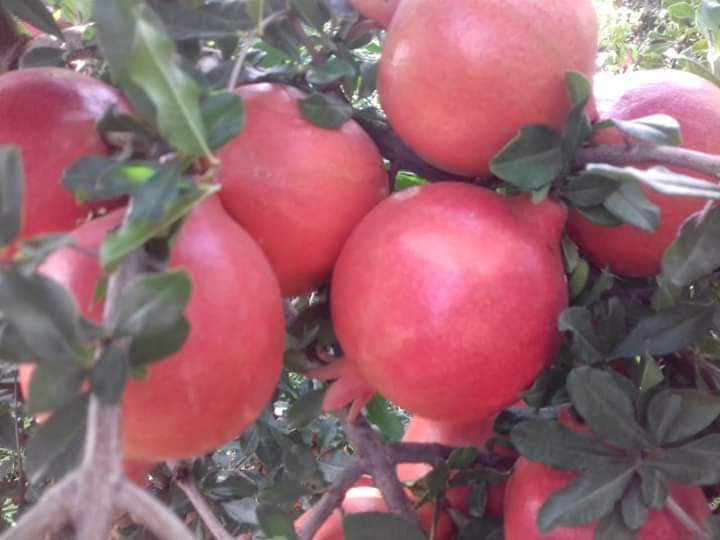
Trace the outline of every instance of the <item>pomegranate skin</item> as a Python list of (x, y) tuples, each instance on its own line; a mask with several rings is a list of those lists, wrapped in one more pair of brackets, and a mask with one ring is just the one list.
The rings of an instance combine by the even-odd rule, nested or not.
[(284, 296), (294, 296), (307, 293), (329, 277), (342, 246), (355, 225), (379, 202), (389, 194), (389, 184), (381, 155), (370, 138), (352, 119), (338, 129), (324, 129), (312, 124), (302, 116), (297, 102), (306, 96), (297, 89), (277, 84), (260, 83), (241, 87), (236, 91), (243, 99), (246, 116), (246, 127), (220, 151), (221, 167), (218, 179), (223, 187), (220, 196), (226, 210), (261, 246), (274, 268)]
[[(681, 127), (682, 147), (712, 154), (720, 154), (720, 89), (697, 75), (675, 70), (651, 70), (613, 77), (596, 77), (595, 90), (598, 111), (601, 119), (608, 118), (631, 120), (654, 114), (667, 114), (677, 119)], [(691, 215), (701, 210), (707, 201), (700, 198), (662, 195), (643, 185), (642, 189), (650, 201), (661, 209), (660, 227), (655, 232), (647, 232), (629, 225), (605, 227), (593, 223), (574, 210), (569, 213), (568, 232), (584, 254), (598, 267), (608, 267), (613, 273), (635, 277), (650, 277), (660, 273), (663, 254), (675, 239), (680, 225)], [(623, 135), (614, 129), (599, 131), (594, 140), (599, 144), (624, 144)], [(691, 170), (678, 167), (668, 167), (675, 172), (712, 181), (717, 180)], [(632, 166), (643, 169), (656, 165), (638, 163)]]
[(381, 103), (395, 131), (412, 149), (427, 161), (443, 170), (468, 176), (488, 176), (489, 162), (517, 133), (521, 126), (537, 122), (560, 129), (571, 107), (565, 77), (567, 70), (578, 71), (591, 78), (597, 53), (598, 21), (591, 0), (456, 0), (449, 2), (438, 0), (413, 0), (399, 3), (385, 40), (378, 75), (378, 90)]
[(552, 358), (559, 343), (557, 317), (567, 305), (567, 288), (559, 251), (559, 241), (567, 213), (563, 207), (549, 200), (536, 206), (526, 197), (508, 199), (478, 187), (452, 181), (411, 188), (384, 200), (358, 225), (345, 245), (335, 268), (331, 289), (331, 310), (337, 336), (348, 360), (355, 363), (364, 378), (373, 389), (413, 414), (436, 420), (462, 422), (485, 418), (514, 402)]
[(78, 204), (60, 182), (64, 171), (77, 160), (87, 155), (108, 155), (108, 150), (97, 131), (96, 125), (110, 106), (115, 105), (119, 111), (127, 113), (130, 109), (122, 95), (112, 87), (88, 76), (65, 69), (44, 67), (12, 71), (0, 76), (0, 145), (17, 145), (22, 153), (25, 176), (25, 189), (23, 221), (19, 239), (26, 239), (39, 234), (65, 232), (71, 230), (93, 210), (103, 207), (114, 208), (119, 203)]
[(387, 28), (391, 22), (400, 0), (351, 0), (352, 7), (366, 17), (380, 24), (383, 28)]
[[(575, 528), (560, 527), (544, 535), (538, 531), (536, 522), (538, 513), (545, 502), (555, 491), (565, 487), (577, 477), (575, 473), (555, 469), (539, 463), (532, 462), (524, 458), (519, 458), (508, 481), (505, 499), (505, 540), (593, 540), (597, 523)], [(693, 536), (688, 530), (666, 511), (651, 509), (647, 523), (637, 534), (636, 540), (692, 540)], [(670, 494), (698, 523), (704, 524), (711, 511), (701, 489), (677, 484), (671, 484)]]
[[(182, 349), (163, 361), (149, 365), (145, 379), (129, 381), (122, 402), (122, 440), (124, 457), (135, 461), (154, 462), (189, 458), (209, 452), (230, 441), (250, 425), (268, 403), (279, 380), (282, 367), (284, 323), (279, 285), (266, 258), (250, 236), (228, 217), (216, 196), (212, 197), (196, 208), (187, 220), (175, 243), (170, 262), (170, 268), (184, 268), (193, 280), (192, 294), (185, 313), (190, 325), (190, 333)], [(93, 304), (93, 289), (101, 275), (97, 259), (71, 249), (64, 249), (54, 253), (41, 268), (42, 272), (72, 290), (83, 312), (96, 322), (102, 319), (102, 305)], [(123, 220), (123, 212), (117, 211), (81, 226), (73, 234), (77, 244), (88, 250), (95, 251), (106, 234)], [(33, 366), (24, 363), (19, 376), (26, 396)]]

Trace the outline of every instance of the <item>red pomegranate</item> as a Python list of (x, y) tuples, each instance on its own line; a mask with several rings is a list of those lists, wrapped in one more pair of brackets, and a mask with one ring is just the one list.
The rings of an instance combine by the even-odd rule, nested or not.
[(448, 2), (433, 0), (413, 0), (399, 3), (385, 42), (379, 70), (378, 87), (380, 100), (390, 122), (401, 138), (425, 160), (446, 171), (469, 176), (484, 176), (489, 174), (489, 162), (516, 134), (523, 125), (539, 123), (561, 128), (571, 107), (565, 79), (566, 71), (573, 70), (592, 76), (597, 50), (598, 24), (592, 0), (455, 0)]
[[(714, 154), (720, 153), (720, 88), (694, 74), (673, 70), (652, 70), (632, 73), (622, 76), (597, 78), (594, 84), (600, 118), (631, 120), (654, 114), (667, 114), (677, 119), (681, 127), (682, 147)], [(570, 212), (567, 231), (583, 252), (596, 266), (605, 267), (618, 274), (639, 277), (649, 277), (659, 273), (664, 252), (674, 240), (681, 224), (692, 214), (702, 209), (707, 201), (699, 198), (662, 195), (644, 186), (643, 190), (651, 201), (661, 209), (660, 227), (655, 232), (647, 232), (631, 226), (605, 227), (594, 224), (575, 211)], [(600, 131), (594, 139), (599, 144), (624, 144), (623, 136), (615, 129)], [(712, 181), (716, 180), (687, 169), (670, 167), (674, 171)], [(647, 168), (652, 165), (637, 163), (634, 167)]]
[(305, 294), (328, 278), (342, 246), (354, 226), (389, 192), (388, 180), (379, 151), (364, 131), (353, 121), (348, 121), (339, 129), (324, 129), (312, 124), (302, 116), (297, 101), (306, 96), (299, 90), (283, 85), (261, 83), (240, 87), (237, 91), (244, 101), (246, 118), (245, 129), (220, 151), (221, 165), (219, 180), (223, 186), (220, 198), (229, 214), (255, 238), (268, 257), (278, 277), (284, 296)]
[[(494, 434), (493, 429), (495, 414), (479, 421), (463, 423), (440, 422), (416, 416), (409, 423), (402, 442), (435, 443), (458, 447), (475, 446), (481, 450), (485, 450), (485, 444)], [(502, 516), (506, 481), (500, 481), (490, 485), (488, 491), (487, 514), (493, 517)], [(403, 482), (415, 481), (425, 476), (432, 469), (428, 464), (400, 464), (397, 469), (399, 479)], [(468, 488), (464, 486), (450, 488), (446, 494), (450, 506), (463, 512), (468, 513)], [(495, 450), (502, 455), (514, 458), (518, 455), (510, 449), (499, 447)]]
[[(544, 535), (537, 530), (537, 516), (543, 504), (556, 491), (565, 487), (577, 477), (575, 473), (559, 470), (519, 457), (507, 485), (505, 500), (505, 540), (593, 540), (597, 523), (577, 528), (558, 528)], [(637, 534), (637, 540), (693, 540), (693, 535), (666, 510), (660, 511), (652, 509), (646, 524)], [(701, 489), (677, 484), (671, 484), (670, 494), (682, 508), (702, 526), (710, 513), (709, 507)]]
[[(183, 348), (167, 360), (151, 365), (146, 378), (129, 382), (122, 404), (123, 426), (123, 445), (125, 457), (135, 460), (153, 462), (193, 457), (212, 450), (234, 438), (253, 422), (268, 402), (278, 382), (282, 364), (284, 325), (279, 287), (268, 262), (253, 240), (227, 216), (216, 197), (202, 203), (191, 215), (182, 229), (173, 250), (170, 266), (187, 270), (193, 280), (192, 294), (186, 313), (191, 327), (190, 334)], [(95, 283), (101, 275), (97, 260), (75, 250), (65, 249), (54, 254), (41, 269), (43, 273), (55, 279), (72, 291), (86, 314), (96, 321), (100, 319), (102, 306), (92, 306)], [(119, 211), (81, 226), (74, 234), (77, 245), (95, 251), (107, 233), (121, 222), (123, 214)], [(26, 364), (21, 370), (21, 382), (26, 393), (33, 367)]]
[(367, 18), (375, 21), (385, 28), (389, 26), (400, 0), (351, 0), (352, 6), (360, 13)]
[(129, 107), (125, 100), (115, 89), (100, 81), (66, 69), (54, 68), (31, 68), (6, 73), (0, 77), (0, 145), (16, 145), (21, 149), (25, 174), (25, 197), (23, 223), (20, 240), (39, 234), (69, 231), (88, 215), (89, 211), (104, 205), (79, 205), (61, 183), (61, 178), (65, 170), (81, 157), (96, 154), (105, 156), (108, 152), (97, 131), (96, 124), (108, 108), (114, 105), (121, 111), (127, 112)]
[(415, 187), (398, 193), (378, 205), (353, 231), (336, 264), (331, 287), (331, 310), (337, 336), (349, 362), (353, 362), (370, 387), (413, 414), (437, 420), (463, 422), (486, 418), (519, 399), (520, 394), (552, 359), (559, 342), (556, 319), (567, 304), (566, 282), (559, 253), (559, 240), (566, 219), (566, 209), (549, 200), (535, 206), (527, 197), (505, 198), (491, 191), (467, 184), (448, 182)]
[[(381, 492), (376, 487), (353, 487), (346, 494), (342, 506), (342, 512), (336, 509), (312, 540), (344, 540), (343, 528), (342, 526), (343, 514), (350, 514), (370, 512), (388, 512)], [(454, 528), (452, 522), (446, 513), (440, 512), (434, 538), (438, 540), (451, 540)], [(431, 505), (424, 505), (419, 509), (418, 514), (421, 523), (425, 531), (430, 531), (433, 518), (433, 509)], [(307, 511), (296, 520), (295, 525), (297, 532), (301, 531), (307, 522), (309, 515)]]

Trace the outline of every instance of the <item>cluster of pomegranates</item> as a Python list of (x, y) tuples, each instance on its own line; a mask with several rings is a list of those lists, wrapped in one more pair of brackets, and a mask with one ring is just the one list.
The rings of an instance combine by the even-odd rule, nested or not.
[[(329, 409), (377, 391), (415, 416), (405, 440), (482, 446), (491, 433), (494, 415), (516, 401), (554, 357), (560, 341), (556, 320), (569, 303), (559, 243), (565, 228), (592, 262), (627, 277), (656, 275), (663, 254), (683, 220), (702, 207), (702, 201), (647, 193), (663, 214), (660, 229), (652, 234), (627, 227), (602, 228), (551, 199), (536, 203), (526, 196), (505, 196), (478, 185), (444, 181), (391, 194), (381, 154), (366, 133), (352, 119), (336, 130), (318, 128), (302, 116), (297, 103), (305, 94), (289, 86), (262, 83), (237, 88), (246, 110), (245, 129), (220, 150), (219, 193), (194, 209), (175, 243), (170, 266), (187, 269), (195, 284), (186, 314), (192, 328), (184, 348), (166, 361), (151, 366), (145, 379), (131, 381), (122, 400), (124, 456), (141, 464), (190, 457), (213, 450), (234, 438), (254, 421), (271, 398), (281, 373), (284, 330), (282, 298), (307, 294), (329, 278), (332, 319), (344, 356), (339, 383), (329, 393)], [(570, 109), (564, 75), (571, 69), (592, 78), (597, 47), (597, 21), (591, 0), (452, 0), (352, 0), (356, 8), (388, 29), (379, 70), (379, 98), (391, 124), (407, 145), (428, 162), (453, 174), (487, 177), (491, 158), (526, 124), (541, 123), (560, 129)], [(93, 289), (102, 272), (94, 253), (106, 235), (123, 222), (123, 201), (105, 202), (106, 216), (91, 220), (99, 205), (78, 204), (59, 182), (64, 170), (82, 156), (108, 153), (95, 125), (110, 105), (129, 113), (130, 107), (116, 90), (87, 76), (55, 68), (34, 68), (0, 75), (0, 145), (18, 145), (24, 157), (26, 192), (21, 240), (43, 233), (71, 231), (76, 245), (54, 253), (40, 271), (70, 288), (85, 316), (99, 322), (103, 306), (93, 304)], [(685, 147), (720, 154), (720, 90), (690, 73), (655, 71), (607, 79), (594, 90), (600, 118), (630, 119), (657, 113), (671, 114), (680, 122)], [(507, 540), (535, 538), (592, 538), (592, 527), (542, 536), (534, 531), (538, 508), (554, 489), (570, 481), (571, 475), (519, 460), (505, 500)], [(347, 493), (346, 512), (384, 509), (378, 491), (362, 485)], [(504, 485), (492, 491), (489, 512), (502, 514)], [(466, 491), (448, 492), (450, 506), (466, 511)], [(623, 143), (621, 135), (610, 130), (597, 134), (596, 143)], [(405, 466), (398, 472), (403, 480), (417, 480), (427, 471)], [(29, 364), (20, 371), (25, 391), (33, 370)], [(437, 538), (450, 537), (452, 525), (438, 527)], [(336, 515), (325, 528), (340, 531)], [(342, 538), (339, 531), (319, 538)]]

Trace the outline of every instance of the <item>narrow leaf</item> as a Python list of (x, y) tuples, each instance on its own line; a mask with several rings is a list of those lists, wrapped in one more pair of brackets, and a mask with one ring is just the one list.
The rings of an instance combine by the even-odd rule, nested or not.
[(712, 434), (679, 447), (664, 450), (661, 454), (650, 457), (645, 460), (645, 465), (655, 467), (664, 473), (672, 480), (689, 485), (710, 485), (720, 481), (720, 434)]
[(661, 114), (656, 114), (628, 121), (615, 119), (611, 119), (612, 124), (619, 130), (629, 137), (658, 145), (670, 145), (677, 146), (682, 143), (680, 131), (680, 126), (677, 120), (667, 115)]
[(256, 510), (256, 514), (259, 525), (262, 530), (268, 538), (284, 538), (287, 540), (295, 540), (297, 537), (294, 528), (292, 519), (281, 509), (276, 506), (268, 504), (259, 504)]
[(61, 408), (78, 398), (81, 392), (81, 386), (87, 375), (87, 371), (79, 364), (64, 364), (49, 363), (37, 365), (33, 372), (30, 384), (29, 396), (27, 396), (26, 410), (28, 414), (53, 411)]
[(19, 149), (13, 146), (0, 146), (0, 251), (14, 242), (20, 231), (22, 220), (22, 211), (24, 200), (24, 180), (23, 167)]
[(65, 37), (55, 21), (50, 11), (42, 0), (1, 0), (0, 2), (12, 13), (21, 19), (29, 23), (36, 28), (65, 42)]
[(115, 346), (111, 345), (106, 347), (97, 362), (93, 368), (90, 379), (93, 394), (97, 396), (99, 401), (106, 405), (114, 405), (120, 402), (124, 392), (128, 379), (129, 373), (128, 356), (127, 352)]
[(352, 115), (352, 107), (347, 104), (319, 93), (315, 93), (299, 101), (299, 108), (304, 117), (312, 123), (320, 127), (328, 129), (336, 129), (341, 127)]
[(654, 396), (649, 404), (648, 413), (649, 426), (659, 446), (666, 441), (666, 435), (680, 415), (683, 407), (683, 401), (681, 397), (667, 390), (663, 390)]
[(625, 182), (615, 191), (608, 196), (603, 205), (610, 213), (622, 222), (636, 227), (642, 230), (650, 232), (656, 231), (660, 224), (660, 211), (658, 207), (649, 201), (636, 182)]
[(720, 415), (720, 398), (709, 393), (691, 389), (675, 389), (672, 393), (682, 399), (682, 407), (680, 413), (668, 430), (665, 436), (665, 443), (676, 443), (696, 435), (711, 425)]
[(180, 350), (184, 344), (190, 332), (190, 326), (188, 320), (183, 315), (175, 324), (157, 333), (145, 333), (132, 339), (129, 354), (129, 361), (131, 368), (140, 368), (149, 364), (163, 359), (170, 356)]

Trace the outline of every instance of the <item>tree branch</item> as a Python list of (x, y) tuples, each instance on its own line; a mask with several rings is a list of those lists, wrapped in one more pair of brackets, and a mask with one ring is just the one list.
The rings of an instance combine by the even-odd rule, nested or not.
[(666, 503), (668, 510), (692, 535), (695, 540), (712, 540), (711, 535), (690, 516), (675, 500), (672, 496), (669, 496)]
[(720, 178), (720, 156), (708, 154), (683, 148), (671, 146), (631, 145), (603, 145), (592, 147), (582, 148), (576, 153), (575, 165), (584, 166), (593, 163), (604, 163), (619, 166), (628, 166), (640, 163), (649, 163), (659, 165), (671, 165), (686, 168), (716, 178)]
[(159, 539), (176, 540), (194, 540), (193, 536), (184, 524), (171, 510), (149, 493), (126, 480), (120, 487), (115, 500), (116, 509), (128, 513), (136, 523), (143, 525)]

